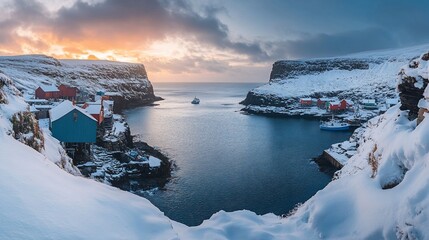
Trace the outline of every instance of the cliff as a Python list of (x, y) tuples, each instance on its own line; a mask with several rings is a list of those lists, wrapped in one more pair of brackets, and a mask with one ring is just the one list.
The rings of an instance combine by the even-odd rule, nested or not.
[(26, 55), (22, 56), (8, 56), (0, 57), (0, 72), (5, 74), (14, 81), (15, 85), (19, 90), (32, 92), (41, 84), (65, 84), (77, 87), (83, 91), (93, 95), (98, 91), (102, 90), (110, 92), (118, 92), (122, 94), (124, 102), (119, 104), (126, 106), (130, 106), (147, 104), (159, 99), (154, 94), (152, 85), (148, 79), (144, 65), (140, 64), (105, 61), (77, 60), (60, 60), (43, 55)]
[[(299, 108), (299, 97), (323, 98), (351, 99), (356, 103), (365, 98), (371, 98), (380, 103), (384, 102), (386, 98), (396, 98), (396, 93), (398, 69), (413, 59), (417, 57), (429, 47), (429, 45), (418, 46), (402, 49), (367, 52), (339, 57), (297, 60), (287, 60), (277, 61), (273, 65), (269, 81), (267, 84), (251, 90), (241, 103), (245, 105), (244, 111), (259, 114), (273, 114), (285, 116), (303, 115), (320, 116), (322, 113)], [(379, 112), (369, 111), (366, 115), (366, 119), (376, 116)]]

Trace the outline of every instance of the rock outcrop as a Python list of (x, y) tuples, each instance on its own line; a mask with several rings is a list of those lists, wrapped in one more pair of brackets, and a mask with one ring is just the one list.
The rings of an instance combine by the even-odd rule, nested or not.
[(424, 113), (428, 111), (428, 103), (429, 94), (425, 94), (425, 90), (429, 82), (428, 75), (428, 59), (429, 53), (424, 53), (419, 58), (411, 60), (410, 63), (402, 68), (399, 74), (399, 80), (398, 87), (401, 104), (400, 109), (408, 111), (408, 118), (411, 120), (418, 118), (418, 124), (422, 121), (424, 117)]
[(301, 75), (305, 75), (316, 74), (328, 71), (335, 70), (346, 70), (350, 71), (352, 70), (359, 69), (364, 70), (369, 68), (370, 63), (380, 63), (381, 60), (376, 60), (372, 61), (364, 59), (342, 58), (335, 58), (333, 59), (326, 59), (304, 60), (300, 61), (292, 60), (284, 60), (278, 61), (273, 64), (272, 70), (270, 76), (270, 82), (275, 81), (278, 79), (282, 79), (293, 78)]

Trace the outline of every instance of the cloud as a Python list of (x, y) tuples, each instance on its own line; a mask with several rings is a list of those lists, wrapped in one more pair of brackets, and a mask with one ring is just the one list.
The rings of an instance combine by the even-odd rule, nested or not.
[(71, 7), (60, 8), (52, 22), (53, 31), (59, 40), (78, 41), (93, 49), (102, 51), (113, 47), (127, 49), (134, 47), (146, 46), (155, 40), (164, 40), (167, 36), (191, 40), (208, 46), (226, 50), (239, 54), (247, 55), (251, 58), (264, 58), (268, 57), (258, 43), (246, 42), (232, 42), (229, 38), (229, 28), (216, 17), (216, 13), (221, 10), (214, 8), (207, 8), (204, 15), (195, 11), (189, 3), (181, 0), (176, 1), (170, 0), (108, 0), (94, 4), (78, 1)]
[[(247, 2), (252, 12), (247, 12), (248, 20), (247, 27), (256, 32), (261, 31), (260, 27), (275, 25), (278, 32), (277, 37), (270, 38), (263, 36), (257, 39), (248, 39), (241, 37), (240, 32), (231, 32), (235, 24), (226, 25), (224, 15), (231, 21), (239, 15), (223, 6), (206, 4), (210, 1), (197, 2), (193, 0), (85, 0), (68, 1), (64, 7), (47, 8), (48, 0), (11, 0), (1, 6), (4, 10), (0, 19), (0, 54), (41, 53), (70, 58), (90, 58), (95, 56), (101, 59), (116, 59), (128, 61), (141, 61), (150, 67), (151, 71), (160, 72), (168, 71), (175, 74), (191, 73), (200, 74), (205, 72), (231, 74), (240, 66), (269, 66), (274, 60), (332, 56), (370, 50), (408, 45), (422, 42), (429, 39), (426, 17), (428, 4), (418, 0), (409, 1), (393, 0), (388, 4), (379, 0), (370, 0), (357, 3), (346, 3), (332, 0), (327, 2), (272, 1), (268, 12), (260, 9), (263, 3), (258, 0), (233, 4), (241, 11), (245, 11)], [(176, 41), (176, 45), (165, 45), (161, 44), (171, 40)], [(162, 46), (153, 48), (154, 43)], [(292, 30), (301, 33), (293, 35)], [(330, 7), (321, 9), (325, 4)], [(170, 51), (172, 47), (178, 51)]]
[(325, 34), (309, 35), (301, 39), (277, 42), (267, 44), (267, 47), (270, 51), (273, 58), (282, 58), (286, 57), (293, 58), (323, 57), (332, 56), (336, 56), (365, 51), (397, 47), (398, 44), (392, 35), (380, 28), (373, 28), (361, 30), (344, 32), (333, 34)]

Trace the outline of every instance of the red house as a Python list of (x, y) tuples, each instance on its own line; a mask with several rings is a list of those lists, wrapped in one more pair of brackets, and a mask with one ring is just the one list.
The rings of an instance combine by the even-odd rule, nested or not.
[(49, 85), (51, 86), (45, 85), (41, 85), (43, 86), (39, 86), (35, 91), (35, 98), (38, 99), (56, 99), (60, 97), (60, 90), (54, 85)]
[(65, 99), (72, 100), (76, 99), (78, 89), (75, 87), (70, 87), (63, 84), (62, 84), (58, 87), (60, 92), (60, 97)]
[(98, 121), (98, 124), (101, 124), (104, 120), (104, 110), (103, 105), (101, 101), (96, 101), (98, 102), (86, 102), (83, 106), (82, 108), (86, 110), (85, 111), (93, 117)]
[(325, 98), (319, 98), (317, 101), (317, 105), (319, 108), (326, 109), (327, 107), (327, 103), (329, 103), (331, 99)]
[(343, 99), (339, 102), (331, 102), (329, 106), (329, 110), (332, 111), (343, 111), (351, 107), (352, 105), (351, 101), (348, 101)]
[(301, 98), (300, 101), (301, 106), (312, 106), (313, 103), (311, 98)]

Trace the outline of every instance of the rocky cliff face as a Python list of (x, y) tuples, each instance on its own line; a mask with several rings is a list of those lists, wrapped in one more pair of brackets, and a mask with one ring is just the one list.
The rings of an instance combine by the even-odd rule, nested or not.
[(154, 94), (152, 85), (148, 79), (144, 65), (140, 64), (105, 61), (73, 60), (60, 60), (50, 57), (42, 55), (27, 55), (24, 56), (0, 57), (0, 71), (11, 78), (14, 82), (18, 89), (32, 92), (41, 84), (66, 84), (71, 86), (75, 86), (90, 94), (94, 94), (99, 90), (121, 93), (124, 101), (123, 105), (138, 105), (150, 103), (158, 99)]
[(402, 68), (399, 74), (399, 80), (398, 87), (401, 104), (400, 109), (408, 111), (408, 118), (411, 120), (418, 118), (418, 124), (423, 120), (425, 112), (428, 112), (429, 108), (429, 93), (425, 90), (429, 82), (429, 66), (428, 62), (429, 58), (429, 52), (423, 54), (418, 58), (411, 60), (410, 63)]
[(379, 63), (383, 60), (379, 59), (379, 60), (376, 59), (372, 60), (362, 59), (334, 58), (336, 59), (325, 59), (305, 60), (301, 61), (287, 60), (278, 61), (273, 64), (272, 70), (270, 76), (270, 82), (272, 82), (281, 79), (293, 78), (301, 75), (305, 75), (318, 74), (324, 72), (335, 70), (346, 70), (350, 71), (356, 69), (365, 70), (369, 68), (370, 62)]

